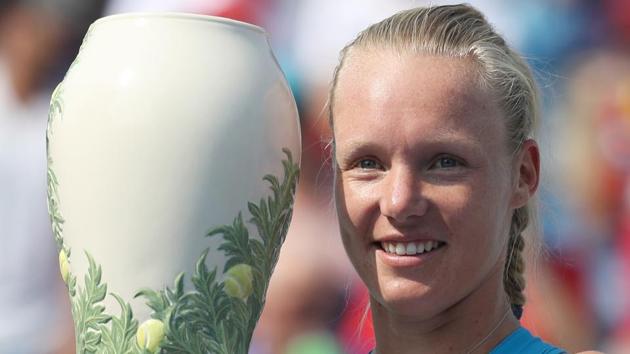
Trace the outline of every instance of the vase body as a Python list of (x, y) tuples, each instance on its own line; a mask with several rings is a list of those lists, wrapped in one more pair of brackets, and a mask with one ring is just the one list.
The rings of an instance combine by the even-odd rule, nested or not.
[(251, 333), (261, 312), (269, 279), (290, 220), (300, 155), (299, 121), (292, 94), (271, 51), (264, 31), (257, 27), (225, 19), (183, 14), (138, 14), (107, 17), (92, 24), (77, 57), (52, 97), (47, 134), (49, 210), (59, 251), (60, 271), (70, 293), (78, 353), (247, 353)]

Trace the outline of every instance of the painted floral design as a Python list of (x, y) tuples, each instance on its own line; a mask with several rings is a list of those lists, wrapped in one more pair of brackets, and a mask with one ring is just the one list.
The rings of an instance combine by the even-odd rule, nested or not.
[[(151, 310), (151, 318), (139, 325), (133, 314), (129, 303), (114, 293), (108, 294), (115, 298), (121, 309), (119, 317), (108, 315), (102, 302), (107, 295), (107, 284), (102, 281), (102, 269), (89, 253), (85, 252), (89, 265), (87, 273), (80, 285), (73, 274), (70, 259), (72, 250), (64, 243), (63, 232), (64, 220), (60, 212), (57, 187), (59, 182), (54, 172), (52, 159), (48, 153), (48, 205), (54, 236), (58, 246), (60, 270), (71, 299), (75, 330), (77, 352), (84, 354), (187, 353), (246, 354), (253, 331), (263, 307), (268, 282), (275, 264), (290, 221), (295, 190), (300, 168), (293, 160), (290, 150), (282, 149), (286, 156), (283, 161), (284, 175), (281, 180), (270, 174), (263, 178), (270, 184), (271, 195), (256, 203), (250, 202), (247, 206), (250, 217), (246, 221), (240, 212), (231, 224), (219, 226), (208, 231), (207, 238), (220, 236), (224, 239), (218, 249), (226, 255), (228, 259), (222, 271), (224, 280), (218, 281), (218, 269), (207, 269), (206, 260), (209, 249), (202, 252), (190, 277), (193, 290), (184, 291), (185, 274), (181, 273), (176, 277), (172, 286), (161, 290), (140, 289), (135, 296), (145, 299), (147, 305)], [(63, 107), (62, 95), (63, 82), (52, 95), (47, 134), (47, 145), (53, 133), (53, 122), (62, 119)], [(260, 239), (250, 237), (246, 222), (255, 227)]]

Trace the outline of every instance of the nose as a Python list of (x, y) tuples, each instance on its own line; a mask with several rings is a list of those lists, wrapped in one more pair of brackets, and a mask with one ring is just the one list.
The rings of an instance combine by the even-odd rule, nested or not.
[(428, 201), (424, 195), (421, 186), (421, 182), (416, 175), (411, 169), (405, 167), (391, 168), (383, 181), (381, 193), (380, 204), (381, 214), (398, 222), (403, 222), (415, 216), (422, 216), (427, 212), (428, 206)]

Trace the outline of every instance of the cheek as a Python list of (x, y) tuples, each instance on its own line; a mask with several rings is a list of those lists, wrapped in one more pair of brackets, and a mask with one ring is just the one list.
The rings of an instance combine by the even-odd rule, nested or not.
[(364, 280), (369, 278), (370, 261), (365, 256), (370, 244), (368, 239), (371, 232), (369, 228), (368, 215), (366, 211), (366, 202), (362, 195), (340, 180), (335, 183), (335, 200), (340, 230), (340, 234), (344, 248), (350, 260), (354, 267)]
[(353, 200), (353, 196), (344, 185), (339, 175), (335, 175), (335, 179), (334, 192), (335, 206), (342, 239), (344, 246), (351, 257), (350, 247), (351, 241), (355, 239), (356, 229), (354, 225), (353, 216), (355, 212), (356, 204)]
[(478, 225), (478, 221), (482, 212), (483, 205), (475, 198), (475, 191), (467, 186), (460, 186), (444, 190), (440, 190), (436, 191), (439, 197), (434, 200), (438, 213), (446, 226), (451, 237), (460, 239), (463, 232), (471, 232), (471, 227)]
[(339, 213), (340, 221), (347, 223), (355, 230), (362, 234), (368, 231), (374, 221), (374, 211), (377, 210), (377, 192), (373, 185), (362, 183), (353, 183), (353, 181), (342, 180), (337, 183), (336, 193), (336, 204), (342, 208)]
[(437, 207), (452, 237), (459, 239), (475, 248), (491, 248), (495, 244), (500, 243), (507, 220), (509, 199), (506, 195), (504, 188), (493, 188), (491, 183), (480, 183), (473, 185), (462, 185), (438, 192), (440, 196), (435, 203), (440, 203)]

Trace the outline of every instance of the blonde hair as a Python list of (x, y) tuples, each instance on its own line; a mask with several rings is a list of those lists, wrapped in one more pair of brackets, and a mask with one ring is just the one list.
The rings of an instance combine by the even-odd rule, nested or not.
[[(532, 72), (522, 58), (506, 44), (505, 40), (498, 34), (479, 11), (466, 4), (432, 7), (422, 7), (403, 11), (369, 27), (363, 31), (341, 51), (339, 64), (335, 70), (329, 94), (328, 109), (330, 125), (334, 132), (333, 112), (335, 91), (339, 76), (349, 52), (355, 48), (372, 49), (390, 49), (399, 53), (407, 52), (420, 54), (451, 57), (471, 58), (478, 64), (480, 83), (494, 92), (505, 115), (509, 146), (513, 154), (518, 153), (524, 141), (532, 136), (538, 119), (539, 94)], [(529, 204), (516, 210), (512, 217), (507, 246), (507, 253), (504, 271), (503, 284), (515, 315), (520, 318), (525, 300), (523, 292), (525, 286), (524, 273), (524, 257), (523, 253), (525, 242), (522, 234), (530, 221), (532, 208)]]

